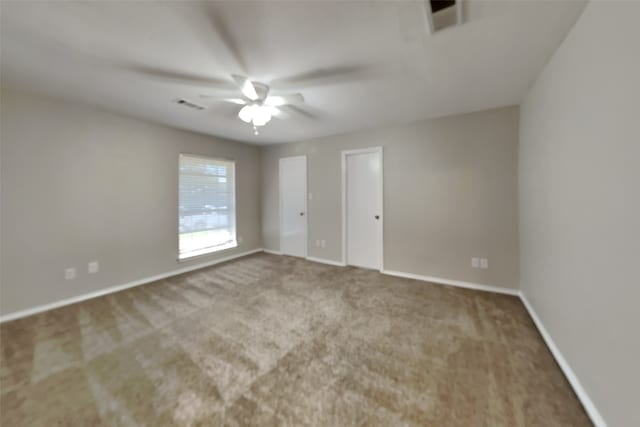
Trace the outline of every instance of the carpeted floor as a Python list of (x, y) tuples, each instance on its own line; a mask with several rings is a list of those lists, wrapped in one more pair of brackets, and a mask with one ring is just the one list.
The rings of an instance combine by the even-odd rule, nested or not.
[(162, 426), (169, 425), (288, 426), (420, 425), (437, 426), (585, 426), (591, 424), (518, 298), (391, 277), (360, 269), (335, 267), (293, 258), (259, 254), (1, 325), (2, 353), (1, 365), (0, 426)]

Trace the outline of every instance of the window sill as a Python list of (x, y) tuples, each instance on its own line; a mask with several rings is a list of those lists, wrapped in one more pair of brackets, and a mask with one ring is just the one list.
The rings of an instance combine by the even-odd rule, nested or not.
[(205, 256), (220, 252), (230, 249), (238, 247), (236, 240), (225, 245), (223, 245), (213, 248), (209, 248), (191, 252), (187, 254), (181, 255), (178, 256), (178, 262), (184, 262), (205, 257)]

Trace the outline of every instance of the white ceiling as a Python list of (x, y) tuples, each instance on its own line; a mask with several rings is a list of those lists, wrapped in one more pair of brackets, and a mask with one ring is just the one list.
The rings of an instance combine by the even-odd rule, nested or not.
[[(583, 1), (465, 1), (465, 24), (432, 34), (427, 33), (423, 1), (353, 1), (159, 2), (34, 2), (1, 2), (1, 67), (2, 85), (65, 98), (176, 127), (257, 144), (289, 142), (384, 125), (517, 104), (584, 8)], [(272, 94), (302, 93), (307, 102), (287, 120), (274, 119), (254, 137), (250, 126), (237, 119), (238, 106), (199, 99), (198, 94), (239, 95), (230, 78), (233, 72), (270, 85)], [(179, 97), (211, 107), (201, 112), (172, 103)]]

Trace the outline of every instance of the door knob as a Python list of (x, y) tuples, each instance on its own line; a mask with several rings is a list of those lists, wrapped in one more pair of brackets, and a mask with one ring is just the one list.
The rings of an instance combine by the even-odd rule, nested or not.
[(304, 216), (304, 212), (300, 212), (299, 216), (300, 214), (300, 216)]
[(375, 215), (375, 219), (377, 220), (381, 217), (379, 215)]

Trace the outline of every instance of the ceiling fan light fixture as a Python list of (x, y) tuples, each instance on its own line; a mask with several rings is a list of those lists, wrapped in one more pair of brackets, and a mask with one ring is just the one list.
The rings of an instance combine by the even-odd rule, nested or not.
[(253, 121), (256, 126), (263, 126), (271, 120), (271, 114), (270, 110), (266, 107), (261, 105), (255, 105), (253, 113)]
[(270, 96), (270, 89), (268, 85), (258, 82), (252, 82), (248, 77), (240, 75), (232, 74), (231, 76), (236, 85), (244, 96), (240, 98), (227, 98), (210, 95), (201, 94), (201, 98), (216, 98), (220, 101), (240, 105), (242, 106), (238, 113), (238, 117), (244, 122), (251, 125), (257, 136), (257, 128), (265, 125), (271, 121), (272, 117), (276, 117), (280, 119), (287, 119), (291, 116), (277, 107), (301, 104), (305, 101), (301, 93)]
[(241, 120), (247, 123), (253, 123), (254, 126), (264, 126), (271, 120), (272, 116), (270, 108), (262, 105), (257, 104), (245, 105), (239, 112), (238, 115)]
[(246, 106), (242, 107), (238, 114), (238, 117), (243, 121), (247, 123), (251, 123), (253, 116), (252, 109), (253, 105), (244, 105)]

